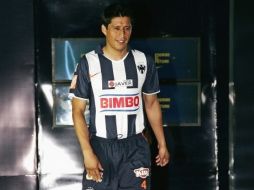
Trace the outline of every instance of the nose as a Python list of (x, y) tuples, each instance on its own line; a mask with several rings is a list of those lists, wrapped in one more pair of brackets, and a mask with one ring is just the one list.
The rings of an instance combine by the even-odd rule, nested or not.
[(124, 28), (120, 30), (120, 36), (123, 37), (125, 36), (126, 32)]

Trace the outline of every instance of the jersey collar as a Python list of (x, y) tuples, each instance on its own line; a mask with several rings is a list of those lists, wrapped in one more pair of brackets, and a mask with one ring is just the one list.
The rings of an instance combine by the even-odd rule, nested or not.
[[(97, 47), (95, 50), (96, 53), (98, 54), (102, 54), (103, 56), (103, 50), (102, 49), (105, 45), (106, 44), (101, 44), (98, 46)], [(128, 45), (128, 52), (130, 52), (132, 48)]]

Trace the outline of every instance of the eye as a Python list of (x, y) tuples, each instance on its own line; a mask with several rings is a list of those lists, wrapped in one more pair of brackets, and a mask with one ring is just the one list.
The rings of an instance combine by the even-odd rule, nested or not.
[(122, 29), (119, 27), (114, 27), (114, 30), (120, 31)]
[(132, 29), (130, 28), (132, 27), (128, 26), (124, 28), (126, 32), (127, 31), (130, 31)]

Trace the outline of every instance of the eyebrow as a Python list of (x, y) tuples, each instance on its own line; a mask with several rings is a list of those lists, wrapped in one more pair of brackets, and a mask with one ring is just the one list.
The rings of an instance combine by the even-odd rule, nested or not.
[[(111, 24), (112, 27), (121, 27), (123, 26), (121, 25), (117, 25), (119, 24), (115, 25)], [(130, 24), (128, 25), (124, 25), (123, 27), (132, 27), (132, 25)]]

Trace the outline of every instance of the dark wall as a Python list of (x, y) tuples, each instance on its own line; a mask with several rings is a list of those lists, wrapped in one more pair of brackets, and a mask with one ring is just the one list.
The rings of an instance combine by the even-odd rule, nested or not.
[(230, 86), (234, 86), (234, 91), (231, 92), (231, 96), (235, 97), (235, 102), (232, 102), (231, 126), (232, 132), (232, 137), (233, 141), (231, 147), (232, 161), (231, 159), (232, 175), (232, 183), (235, 189), (253, 189), (254, 173), (254, 168), (252, 163), (254, 158), (253, 148), (254, 144), (253, 133), (253, 113), (254, 103), (253, 99), (254, 95), (254, 87), (253, 83), (254, 79), (253, 71), (254, 67), (253, 62), (254, 24), (253, 26), (254, 21), (253, 2), (249, 1), (245, 1), (235, 0), (231, 20), (231, 62), (230, 66), (232, 85)]
[(33, 2), (28, 0), (14, 1), (2, 1), (0, 8), (0, 24), (1, 22), (0, 39), (1, 44), (0, 49), (0, 56), (1, 60), (0, 65), (0, 84), (1, 88), (0, 99), (0, 157), (0, 189), (14, 190), (21, 186), (22, 183), (22, 189), (32, 190), (36, 188), (36, 144), (35, 121), (35, 110), (34, 71), (34, 41), (33, 18)]

